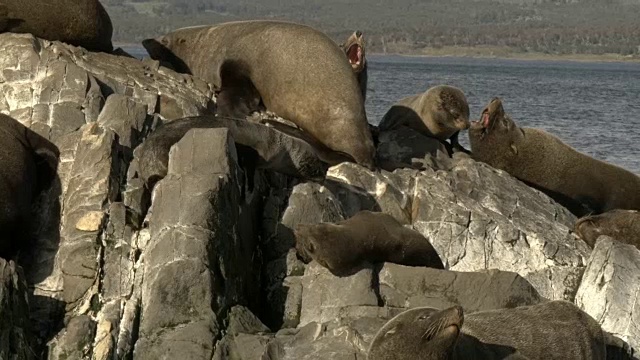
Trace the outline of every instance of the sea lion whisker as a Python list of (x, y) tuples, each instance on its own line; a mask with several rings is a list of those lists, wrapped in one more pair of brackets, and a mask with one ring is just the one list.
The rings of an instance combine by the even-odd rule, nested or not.
[(436, 323), (429, 327), (421, 337), (423, 339), (429, 341), (449, 325), (446, 317), (441, 317), (443, 318), (438, 319)]

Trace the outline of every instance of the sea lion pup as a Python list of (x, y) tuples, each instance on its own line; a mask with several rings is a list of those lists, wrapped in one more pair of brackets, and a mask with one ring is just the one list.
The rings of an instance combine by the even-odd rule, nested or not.
[(372, 341), (368, 353), (368, 360), (461, 360), (501, 360), (506, 359), (553, 360), (606, 360), (606, 338), (599, 324), (587, 314), (568, 301), (549, 301), (540, 304), (472, 313), (465, 316), (462, 307), (456, 306), (442, 310), (424, 307), (407, 310), (388, 321), (378, 332)]
[(134, 158), (137, 159), (139, 176), (143, 179), (148, 189), (152, 189), (155, 183), (166, 176), (168, 165), (170, 148), (182, 138), (192, 128), (228, 128), (238, 148), (238, 152), (245, 157), (250, 157), (251, 163), (255, 162), (255, 167), (269, 169), (299, 178), (319, 181), (324, 179), (327, 168), (326, 164), (317, 157), (310, 145), (301, 140), (287, 135), (265, 126), (247, 121), (220, 118), (209, 115), (203, 116), (188, 117), (167, 122), (162, 124), (145, 139), (143, 143), (134, 150)]
[(58, 163), (59, 151), (55, 145), (43, 137), (26, 127), (16, 120), (4, 114), (0, 114), (0, 142), (2, 146), (0, 150), (0, 192), (0, 257), (7, 259), (13, 258), (16, 253), (28, 239), (32, 202), (40, 191), (48, 188), (54, 179)]
[(355, 30), (344, 43), (340, 45), (340, 46), (346, 54), (358, 81), (362, 94), (364, 100), (366, 100), (366, 90), (368, 78), (366, 57), (365, 52), (365, 48), (366, 46), (363, 34), (360, 30)]
[(357, 213), (350, 218), (336, 223), (298, 224), (294, 230), (296, 241), (296, 248), (301, 257), (308, 261), (312, 259), (328, 269), (333, 274), (337, 276), (349, 275), (356, 272), (363, 262), (375, 263), (380, 262), (390, 262), (410, 266), (421, 266), (444, 269), (443, 264), (437, 253), (429, 241), (417, 231), (403, 226), (393, 217), (384, 213), (364, 210)]
[(49, 0), (3, 0), (0, 4), (0, 32), (29, 33), (36, 37), (52, 41), (59, 41), (84, 48), (91, 51), (111, 52), (113, 48), (111, 40), (113, 28), (109, 15), (98, 0), (59, 0), (55, 1)]
[(336, 43), (323, 33), (310, 27), (288, 22), (259, 20), (230, 22), (211, 26), (202, 26), (179, 29), (164, 36), (143, 41), (143, 45), (153, 59), (168, 62), (178, 71), (192, 74), (220, 88), (217, 99), (218, 115), (239, 118), (243, 118), (254, 111), (261, 110), (260, 103), (269, 111), (296, 124), (302, 130), (333, 151), (344, 154), (357, 163), (373, 170), (375, 149), (369, 129), (362, 95), (352, 69), (343, 52)]
[(594, 247), (598, 237), (602, 235), (606, 235), (624, 243), (633, 245), (640, 250), (640, 212), (632, 210), (624, 210), (616, 209), (597, 215), (593, 215), (582, 217), (575, 223), (574, 232), (591, 247)]
[(459, 132), (469, 128), (469, 108), (467, 100), (463, 92), (455, 87), (444, 85), (439, 85), (430, 88), (424, 93), (404, 98), (392, 106), (383, 117), (377, 129), (381, 132), (394, 129), (404, 125), (426, 136), (436, 138), (443, 142), (449, 138), (454, 149), (465, 151), (458, 141)]
[(540, 129), (518, 127), (504, 111), (501, 99), (495, 97), (483, 111), (481, 120), (473, 123), (469, 132), (469, 137), (473, 158), (505, 171), (531, 186), (545, 193), (579, 217), (591, 213), (601, 213), (618, 208), (623, 209), (640, 210), (640, 177), (622, 168), (592, 158), (577, 151), (554, 136)]

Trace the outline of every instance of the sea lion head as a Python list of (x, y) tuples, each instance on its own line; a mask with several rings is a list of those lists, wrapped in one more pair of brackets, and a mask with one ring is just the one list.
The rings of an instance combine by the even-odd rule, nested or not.
[(514, 121), (505, 113), (501, 99), (497, 97), (492, 99), (483, 111), (480, 120), (472, 122), (469, 131), (469, 138), (473, 157), (480, 161), (486, 162), (497, 168), (504, 169), (512, 160), (518, 156), (518, 146), (524, 135), (524, 131), (516, 125)]
[(634, 227), (634, 221), (638, 221), (638, 211), (617, 209), (597, 215), (591, 215), (580, 218), (574, 225), (574, 232), (584, 241), (593, 248), (599, 236), (604, 235), (610, 236), (618, 240), (632, 240), (630, 239), (624, 239), (625, 234), (630, 229)]
[(455, 344), (457, 340), (464, 321), (463, 308), (458, 305), (442, 310), (426, 307), (415, 308), (403, 312), (388, 321), (378, 332), (371, 343), (368, 353), (368, 360), (383, 360), (401, 358), (444, 360), (450, 359)]
[(364, 70), (366, 64), (365, 49), (366, 44), (364, 38), (362, 31), (356, 29), (349, 37), (344, 44), (341, 45), (341, 47), (345, 52), (353, 69), (354, 73), (358, 74)]
[(314, 260), (334, 274), (340, 274), (342, 269), (349, 268), (350, 264), (345, 263), (345, 258), (340, 254), (348, 250), (348, 244), (342, 241), (343, 237), (339, 235), (342, 230), (342, 226), (330, 223), (319, 223), (317, 224), (298, 224), (294, 230), (296, 249), (301, 258), (306, 262)]
[(451, 86), (441, 85), (430, 88), (427, 92), (424, 99), (427, 103), (428, 112), (424, 114), (426, 125), (431, 133), (435, 135), (442, 140), (447, 139), (459, 131), (468, 129), (470, 125), (469, 116), (469, 108), (467, 100), (463, 92), (459, 89)]

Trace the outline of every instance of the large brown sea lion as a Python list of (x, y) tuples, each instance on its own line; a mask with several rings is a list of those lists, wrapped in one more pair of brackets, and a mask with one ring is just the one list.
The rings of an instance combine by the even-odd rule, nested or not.
[(357, 213), (348, 219), (336, 223), (300, 224), (294, 229), (298, 253), (306, 260), (313, 259), (337, 276), (349, 275), (355, 272), (362, 263), (390, 262), (410, 266), (424, 266), (439, 269), (444, 269), (443, 263), (428, 239), (415, 230), (405, 227), (390, 215), (379, 212), (373, 212), (364, 210)]
[(600, 213), (615, 209), (625, 209), (640, 210), (640, 177), (620, 167), (594, 159), (577, 151), (554, 136), (540, 129), (518, 127), (504, 111), (502, 101), (495, 97), (483, 111), (481, 121), (474, 122), (469, 131), (469, 137), (473, 158), (505, 171), (529, 185), (542, 191), (567, 208), (577, 216), (581, 216), (591, 213)]
[(368, 66), (365, 51), (366, 53), (366, 45), (363, 33), (359, 30), (356, 30), (350, 35), (344, 43), (340, 45), (340, 46), (346, 54), (351, 65), (354, 73), (356, 76), (364, 99), (366, 100), (366, 95), (368, 76), (368, 72), (367, 70)]
[(112, 25), (109, 15), (98, 0), (59, 0), (55, 1), (49, 0), (1, 0), (0, 5), (0, 32), (29, 33), (40, 38), (53, 41), (60, 41), (76, 46), (80, 46), (92, 51), (112, 52), (113, 48), (111, 40), (112, 34)]
[(364, 101), (352, 69), (340, 47), (323, 33), (307, 26), (287, 22), (273, 21), (239, 21), (210, 26), (203, 26), (180, 29), (158, 38), (144, 40), (143, 44), (153, 59), (168, 62), (178, 71), (192, 74), (219, 87), (218, 102), (218, 115), (242, 118), (259, 109), (261, 103), (271, 112), (294, 123), (305, 132), (328, 148), (370, 169), (374, 169), (374, 158), (375, 150), (365, 113)]
[(0, 114), (0, 170), (0, 221), (0, 257), (11, 259), (28, 239), (32, 202), (38, 192), (49, 187), (55, 176), (58, 162), (59, 151), (55, 145), (43, 137), (29, 129), (16, 120), (4, 114)]
[(535, 305), (477, 312), (465, 315), (461, 306), (456, 306), (442, 310), (424, 307), (407, 310), (388, 321), (377, 333), (370, 346), (367, 360), (526, 360), (605, 360), (608, 338), (594, 319), (570, 302), (564, 301), (550, 301)]
[(640, 250), (640, 211), (616, 209), (597, 215), (591, 215), (580, 218), (575, 224), (574, 230), (579, 237), (592, 247), (594, 247), (598, 237), (604, 235), (609, 236), (621, 242), (633, 245)]
[(436, 138), (442, 142), (450, 138), (453, 149), (462, 149), (458, 141), (459, 132), (469, 128), (469, 108), (467, 100), (463, 92), (457, 88), (445, 85), (439, 85), (430, 88), (424, 93), (404, 98), (392, 106), (383, 117), (378, 127), (379, 132), (395, 129), (401, 126), (406, 126), (426, 136)]

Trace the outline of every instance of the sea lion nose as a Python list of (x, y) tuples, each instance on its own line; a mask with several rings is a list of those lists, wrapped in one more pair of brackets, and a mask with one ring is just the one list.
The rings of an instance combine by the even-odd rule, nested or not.
[(356, 35), (357, 37), (361, 37), (362, 35), (362, 31), (358, 30), (356, 30)]

